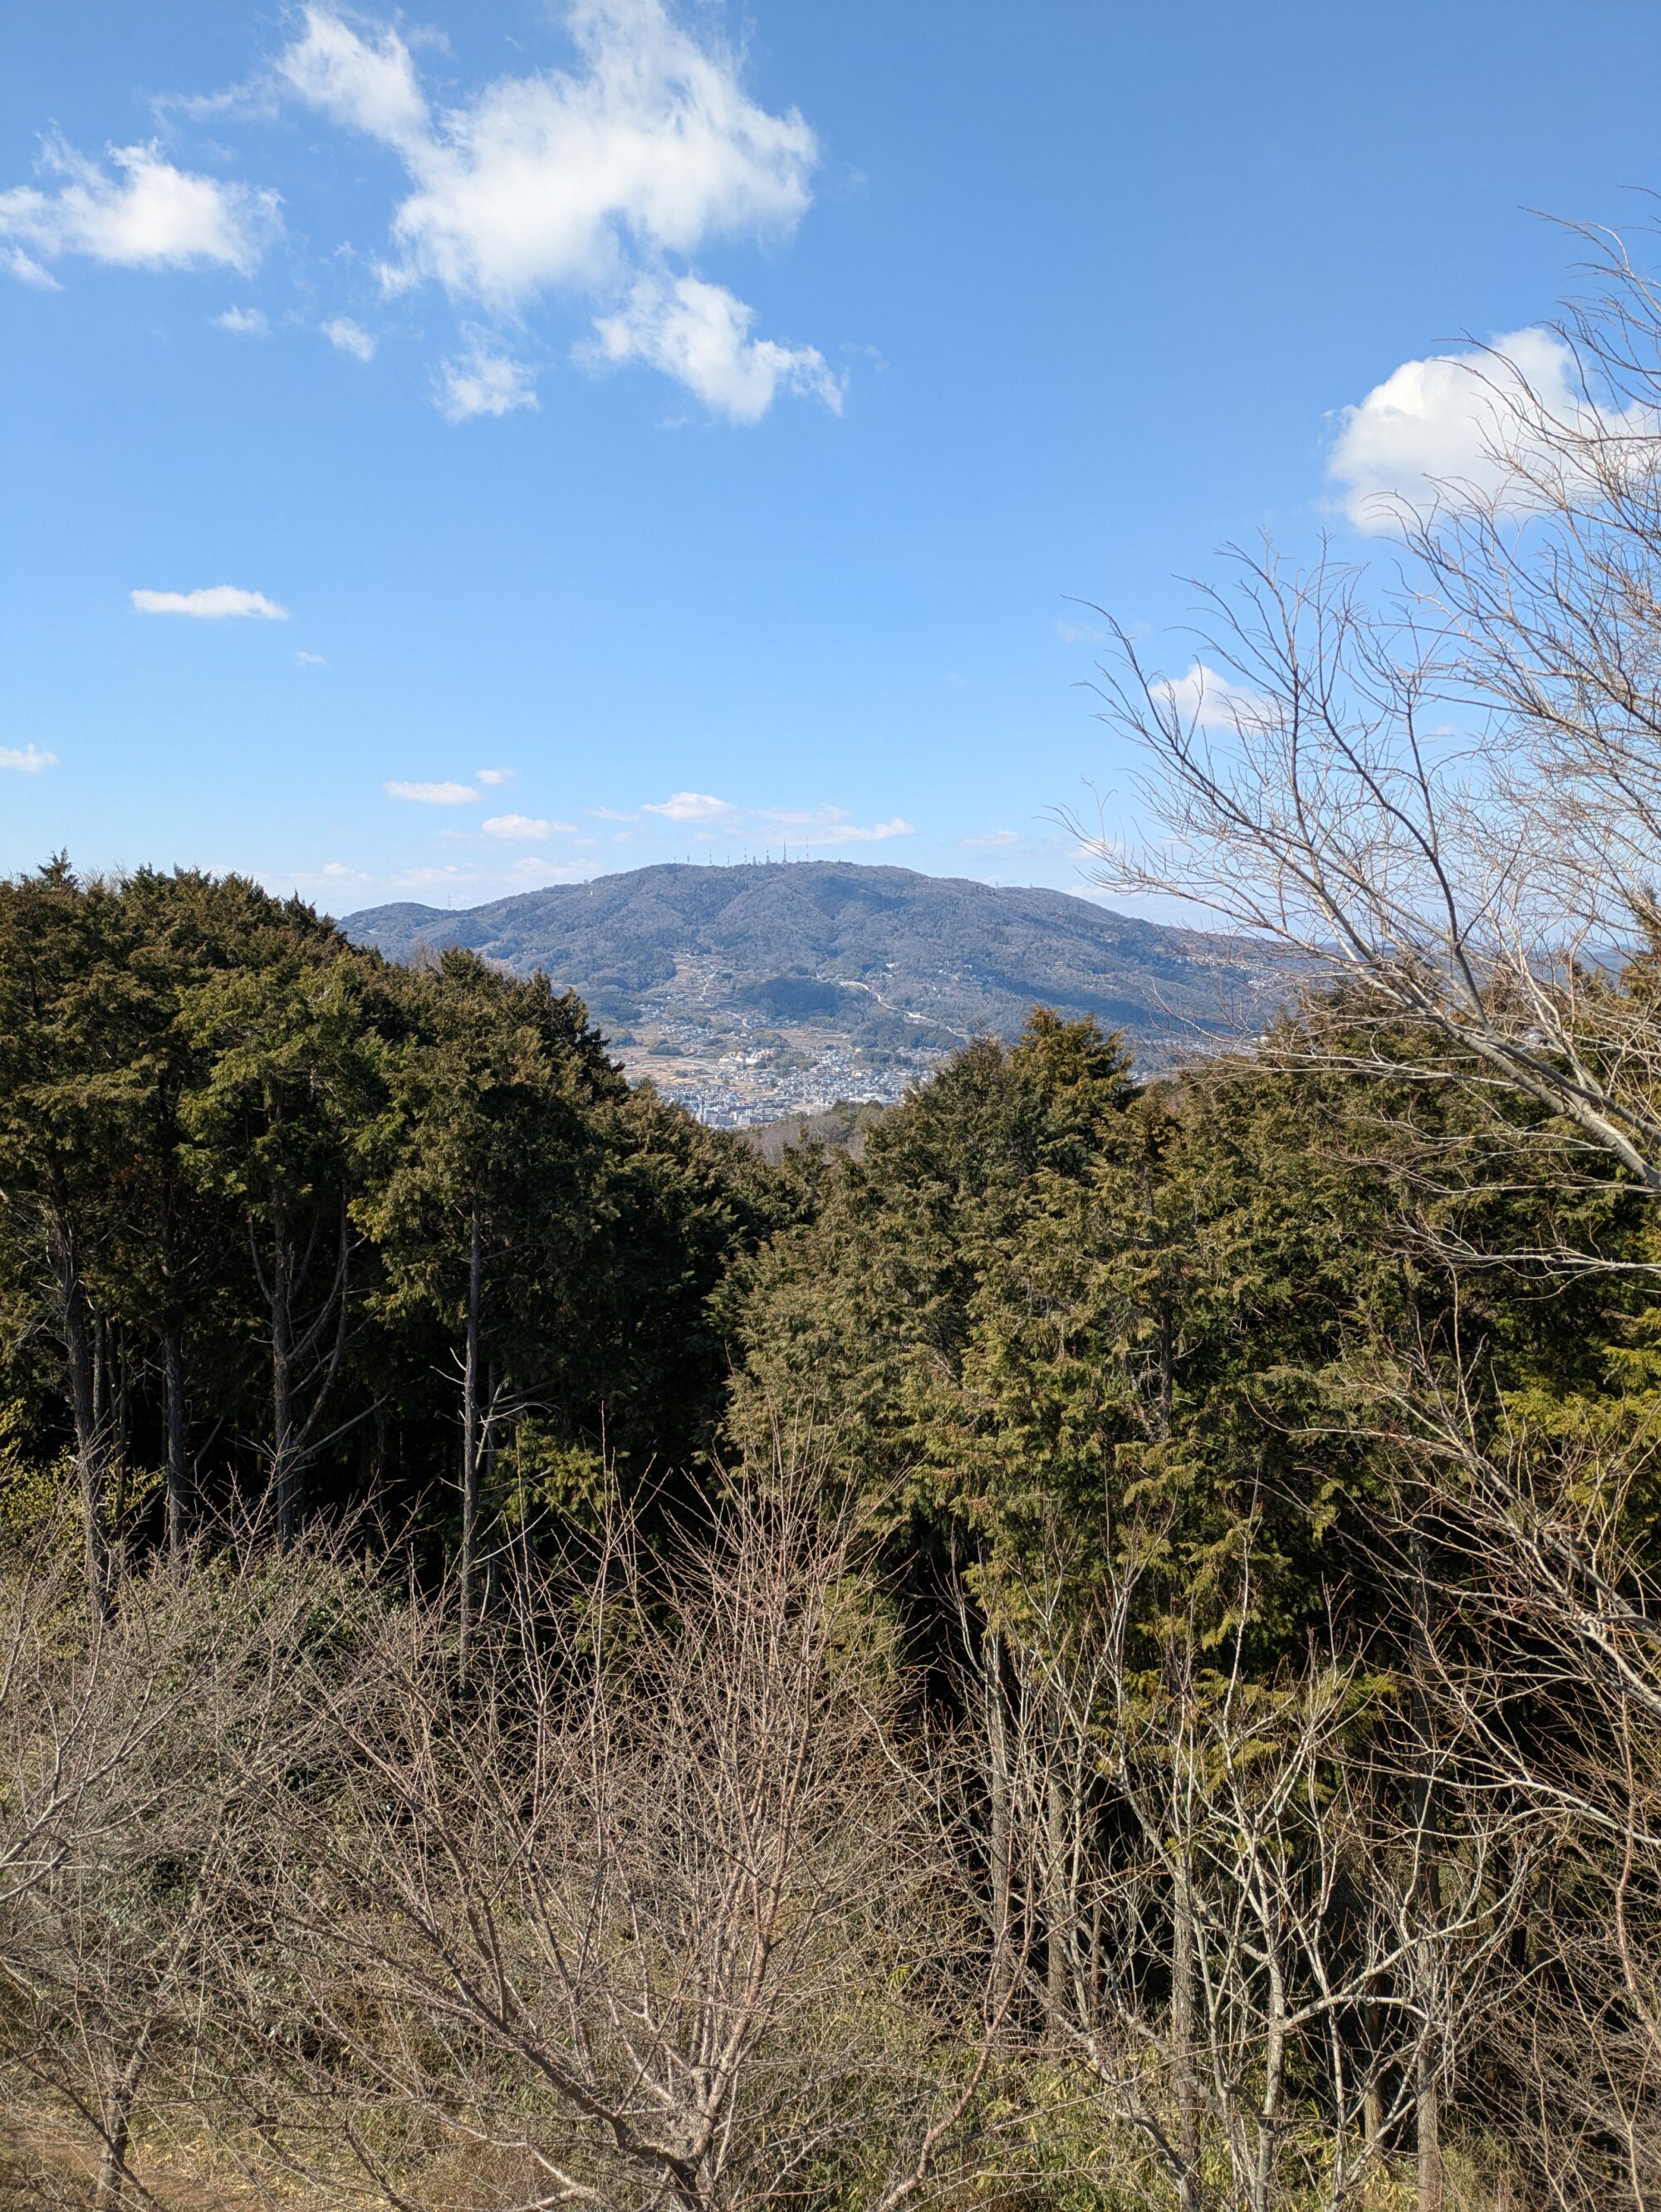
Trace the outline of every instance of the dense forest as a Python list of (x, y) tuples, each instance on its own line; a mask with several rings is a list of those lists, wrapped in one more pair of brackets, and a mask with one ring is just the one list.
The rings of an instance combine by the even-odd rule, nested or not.
[(1213, 601), (1218, 712), (1120, 653), (1103, 709), (1147, 767), (1149, 843), (1103, 859), (1119, 887), (1181, 890), (1273, 945), (1303, 988), (1269, 1030), (1151, 1081), (1097, 1023), (1035, 1007), (1018, 1042), (974, 1041), (841, 1153), (809, 1143), (768, 1158), (624, 1082), (581, 1003), (458, 950), (405, 969), (234, 877), (77, 878), (63, 860), (0, 887), (0, 2158), (18, 2203), (547, 2208), (1279, 2208), (1651, 2207), (1661, 2199), (1661, 681), (1657, 319), (1621, 262), (1573, 332), (1594, 386), (1568, 420), (1495, 385), (1499, 491), (1406, 527), (1415, 590), (1393, 608), (1328, 565), (1293, 575), (1266, 555)]
[(177, 1556), (201, 1525), (266, 1504), (284, 1543), (312, 1513), (365, 1507), (442, 1547), (459, 1512), (463, 1548), (507, 1447), (520, 1508), (592, 1487), (597, 1468), (689, 1468), (708, 1443), (724, 1386), (725, 1354), (709, 1298), (737, 1257), (773, 1225), (773, 1200), (745, 1149), (622, 1081), (576, 1000), (497, 974), (460, 951), (414, 971), (355, 949), (301, 904), (277, 902), (245, 881), (150, 873), (82, 884), (60, 863), (0, 891), (0, 1016), (5, 1106), (6, 1436), (27, 1466), (79, 1469), (94, 1595), (100, 1604), (120, 1547), (155, 1538)]
[[(4, 1018), (7, 2040), (21, 2110), (97, 2148), (107, 2203), (219, 2142), (236, 2174), (429, 2203), (544, 2202), (550, 2174), (619, 2199), (891, 2198), (897, 2189), (1177, 2203), (1333, 2202), (1360, 2191), (1564, 2187), (1600, 2202), (1654, 2186), (1657, 1716), (1620, 1694), (1624, 1666), (1645, 1691), (1658, 1498), (1646, 1450), (1658, 1398), (1647, 1203), (1624, 1185), (1584, 1194), (1543, 1110), (1494, 1111), (1466, 1082), (1343, 1066), (1341, 1001), (1314, 1003), (1250, 1054), (1139, 1085), (1115, 1038), (1037, 1009), (1015, 1047), (983, 1040), (869, 1127), (858, 1160), (806, 1146), (774, 1164), (618, 1079), (581, 1005), (454, 951), (405, 970), (242, 881), (182, 875), (78, 882), (62, 861), (0, 890)], [(1629, 1656), (1617, 1616), (1576, 1650), (1587, 1586), (1633, 1607)], [(1600, 1263), (1567, 1276), (1535, 1255), (1574, 1235)], [(681, 2178), (669, 2147), (703, 2113), (711, 2138)], [(698, 2052), (718, 2030), (734, 2043), (724, 2075)]]

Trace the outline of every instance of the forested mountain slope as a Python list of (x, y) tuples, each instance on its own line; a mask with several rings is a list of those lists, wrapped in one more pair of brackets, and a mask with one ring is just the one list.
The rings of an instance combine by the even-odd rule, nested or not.
[(733, 866), (666, 865), (526, 893), (454, 913), (416, 904), (384, 905), (345, 918), (347, 935), (403, 961), (423, 946), (465, 945), (521, 974), (542, 966), (557, 986), (570, 985), (611, 1020), (638, 1018), (691, 965), (719, 999), (775, 1015), (857, 1018), (886, 1008), (923, 1019), (955, 1038), (979, 1032), (1015, 1036), (1036, 1000), (1125, 1030), (1145, 1043), (1224, 1024), (1232, 1000), (1263, 992), (1265, 967), (1236, 940), (1135, 920), (1050, 889), (1009, 888), (843, 861)]

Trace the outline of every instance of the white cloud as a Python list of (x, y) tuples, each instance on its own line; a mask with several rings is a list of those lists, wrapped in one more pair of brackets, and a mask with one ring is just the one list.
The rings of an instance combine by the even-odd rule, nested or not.
[(416, 188), (394, 215), (393, 233), (404, 256), (390, 272), (393, 282), (434, 278), (454, 295), (511, 308), (550, 285), (587, 285), (614, 276), (633, 245), (684, 254), (711, 236), (788, 228), (809, 204), (807, 179), (818, 154), (812, 133), (797, 112), (775, 117), (746, 99), (730, 58), (704, 49), (672, 21), (661, 0), (576, 0), (569, 14), (584, 70), (500, 77), (472, 103), (433, 118), (405, 44), (393, 29), (365, 38), (325, 7), (307, 6), (301, 38), (279, 59), (279, 72), (302, 99), (399, 151)]
[(265, 313), (256, 307), (235, 307), (210, 319), (214, 326), (236, 336), (265, 337), (270, 334), (270, 323)]
[(0, 264), (15, 280), (40, 289), (56, 291), (63, 288), (44, 266), (20, 247), (9, 246), (0, 251)]
[[(866, 826), (855, 823), (846, 809), (836, 806), (809, 808), (740, 808), (706, 793), (678, 792), (664, 803), (644, 805), (640, 812), (667, 820), (706, 842), (744, 834), (764, 835), (769, 828), (783, 831), (816, 848), (879, 842), (916, 834), (915, 825), (901, 817)], [(613, 810), (597, 808), (588, 811), (603, 820), (623, 821), (634, 818)]]
[(441, 866), (425, 866), (411, 867), (404, 871), (394, 879), (401, 887), (417, 887), (436, 884), (453, 885), (459, 884), (470, 884), (478, 880), (478, 872), (472, 868), (447, 864)]
[(339, 317), (320, 325), (321, 332), (335, 348), (367, 364), (374, 358), (377, 347), (377, 338), (349, 318)]
[(383, 787), (387, 794), (398, 799), (423, 804), (450, 806), (477, 803), (478, 793), (469, 786), (451, 781), (388, 781)]
[(1271, 702), (1196, 660), (1182, 678), (1154, 680), (1149, 688), (1157, 701), (1183, 723), (1214, 727), (1260, 726), (1274, 712)]
[(855, 823), (846, 809), (835, 806), (824, 806), (812, 810), (773, 808), (756, 810), (756, 820), (802, 833), (803, 842), (818, 847), (885, 841), (893, 837), (917, 834), (914, 825), (897, 816), (889, 822), (866, 826)]
[(1096, 625), (1057, 620), (1055, 625), (1056, 635), (1065, 643), (1098, 643), (1107, 641), (1109, 632)]
[(476, 344), (465, 359), (445, 361), (439, 372), (434, 402), (453, 424), (479, 416), (500, 416), (520, 408), (537, 409), (539, 405), (530, 368), (504, 355), (494, 354)]
[(887, 822), (867, 826), (848, 823), (837, 824), (825, 830), (815, 830), (809, 842), (817, 846), (885, 842), (891, 838), (917, 835), (916, 826), (902, 817), (897, 817)]
[(514, 813), (484, 819), (480, 826), (486, 836), (507, 842), (545, 842), (553, 833), (574, 834), (575, 825)]
[(211, 620), (238, 617), (283, 622), (290, 619), (289, 610), (259, 592), (224, 585), (184, 592), (137, 589), (129, 593), (134, 609), (143, 614), (174, 615)]
[(294, 657), (297, 664), (303, 665), (319, 666), (327, 665), (325, 657), (304, 651), (296, 651)]
[(983, 849), (1008, 847), (1021, 842), (1020, 833), (1011, 830), (1002, 830), (998, 831), (962, 837), (958, 842), (965, 848)]
[[(1500, 336), (1488, 350), (1431, 356), (1402, 363), (1358, 404), (1343, 410), (1327, 468), (1345, 515), (1357, 529), (1373, 535), (1398, 527), (1401, 509), (1465, 504), (1474, 496), (1515, 512), (1530, 506), (1536, 495), (1510, 456), (1529, 463), (1520, 426), (1506, 399), (1524, 400), (1526, 413), (1539, 408), (1570, 429), (1598, 428), (1601, 417), (1578, 380), (1574, 357), (1565, 340), (1548, 329), (1531, 328)], [(1654, 435), (1654, 418), (1640, 421), (1636, 410), (1622, 416), (1603, 416), (1601, 423)]]
[[(104, 168), (55, 137), (45, 142), (38, 167), (45, 176), (58, 180), (51, 190), (23, 185), (0, 193), (0, 234), (47, 257), (75, 253), (116, 265), (156, 269), (214, 262), (249, 274), (280, 226), (276, 193), (182, 170), (167, 161), (154, 143), (111, 149)], [(40, 281), (13, 262), (13, 273)]]
[(304, 896), (370, 884), (376, 880), (369, 873), (337, 860), (313, 870), (292, 869), (257, 872), (258, 878), (277, 896), (285, 896), (291, 892)]
[(403, 162), (411, 189), (392, 216), (393, 252), (380, 272), (389, 290), (433, 280), (455, 298), (510, 316), (551, 289), (620, 303), (599, 325), (605, 358), (645, 360), (681, 379), (733, 420), (753, 421), (782, 386), (839, 404), (842, 386), (817, 352), (750, 338), (751, 310), (726, 293), (667, 266), (717, 238), (782, 236), (806, 210), (818, 147), (800, 112), (771, 113), (745, 94), (735, 58), (676, 23), (665, 0), (570, 0), (566, 16), (581, 58), (578, 69), (501, 76), (471, 100), (436, 113), (426, 96), (408, 46), (394, 28), (359, 29), (324, 4), (304, 8), (301, 34), (278, 59), (277, 74), (291, 92), (335, 120), (388, 145)]
[(52, 752), (40, 749), (32, 744), (23, 748), (0, 746), (0, 770), (9, 770), (29, 774), (40, 773), (56, 763), (58, 757)]
[(839, 414), (846, 386), (817, 349), (750, 338), (755, 312), (726, 289), (689, 276), (669, 280), (650, 276), (638, 279), (620, 312), (596, 319), (597, 346), (581, 349), (582, 357), (616, 363), (641, 359), (685, 386), (710, 409), (736, 422), (753, 423), (767, 412), (781, 386), (817, 398)]
[(593, 872), (592, 864), (578, 860), (551, 860), (543, 856), (520, 856), (504, 869), (499, 866), (485, 870), (469, 865), (420, 866), (406, 869), (391, 879), (394, 887), (405, 890), (428, 890), (440, 886), (447, 890), (482, 897), (501, 890), (504, 885), (520, 890), (530, 883), (579, 880)]
[(394, 30), (366, 39), (326, 8), (309, 5), (303, 9), (302, 36), (278, 58), (277, 71), (297, 95), (338, 122), (399, 148), (420, 148), (430, 143), (431, 121), (408, 48)]
[[(732, 816), (735, 811), (729, 804), (709, 794), (679, 791), (662, 804), (646, 804), (641, 811), (680, 823), (702, 823)], [(627, 817), (607, 813), (605, 810), (593, 810), (606, 818), (619, 819)]]
[(514, 779), (515, 772), (510, 769), (496, 768), (487, 768), (475, 770), (475, 778), (478, 782), (494, 787), (504, 785)]

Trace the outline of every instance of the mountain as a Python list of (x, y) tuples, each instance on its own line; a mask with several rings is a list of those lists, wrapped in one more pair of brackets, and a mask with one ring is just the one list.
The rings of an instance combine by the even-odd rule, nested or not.
[[(1281, 977), (1260, 951), (1235, 938), (1149, 923), (1062, 892), (928, 877), (899, 867), (819, 861), (733, 866), (664, 865), (526, 893), (456, 912), (405, 902), (362, 910), (341, 923), (349, 937), (403, 962), (448, 945), (465, 945), (516, 973), (539, 969), (582, 995), (636, 1073), (648, 1073), (719, 1121), (733, 1119), (731, 1092), (756, 1110), (806, 1111), (841, 1096), (895, 1096), (906, 1079), (975, 1033), (1015, 1036), (1036, 1002), (1125, 1031), (1143, 1065), (1155, 1066), (1244, 1019), (1253, 1027), (1281, 994)], [(825, 1090), (848, 1074), (855, 1087)]]

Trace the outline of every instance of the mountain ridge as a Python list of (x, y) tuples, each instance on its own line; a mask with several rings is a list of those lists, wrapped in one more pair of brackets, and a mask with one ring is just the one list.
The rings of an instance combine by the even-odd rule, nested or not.
[[(1260, 1022), (1284, 987), (1262, 950), (1233, 938), (1146, 921), (1047, 887), (998, 886), (879, 864), (820, 860), (727, 865), (664, 863), (450, 910), (402, 901), (344, 916), (345, 933), (399, 961), (460, 945), (518, 974), (541, 968), (557, 987), (575, 988), (621, 1045), (661, 1060), (760, 1065), (756, 1054), (813, 1054), (836, 1036), (852, 1073), (885, 1069), (893, 1085), (974, 1034), (1017, 1035), (1036, 1002), (1123, 1030), (1144, 1066), (1167, 1064), (1184, 1049)], [(639, 1066), (681, 1096), (697, 1069)], [(791, 1112), (806, 1103), (812, 1085), (751, 1103)]]

